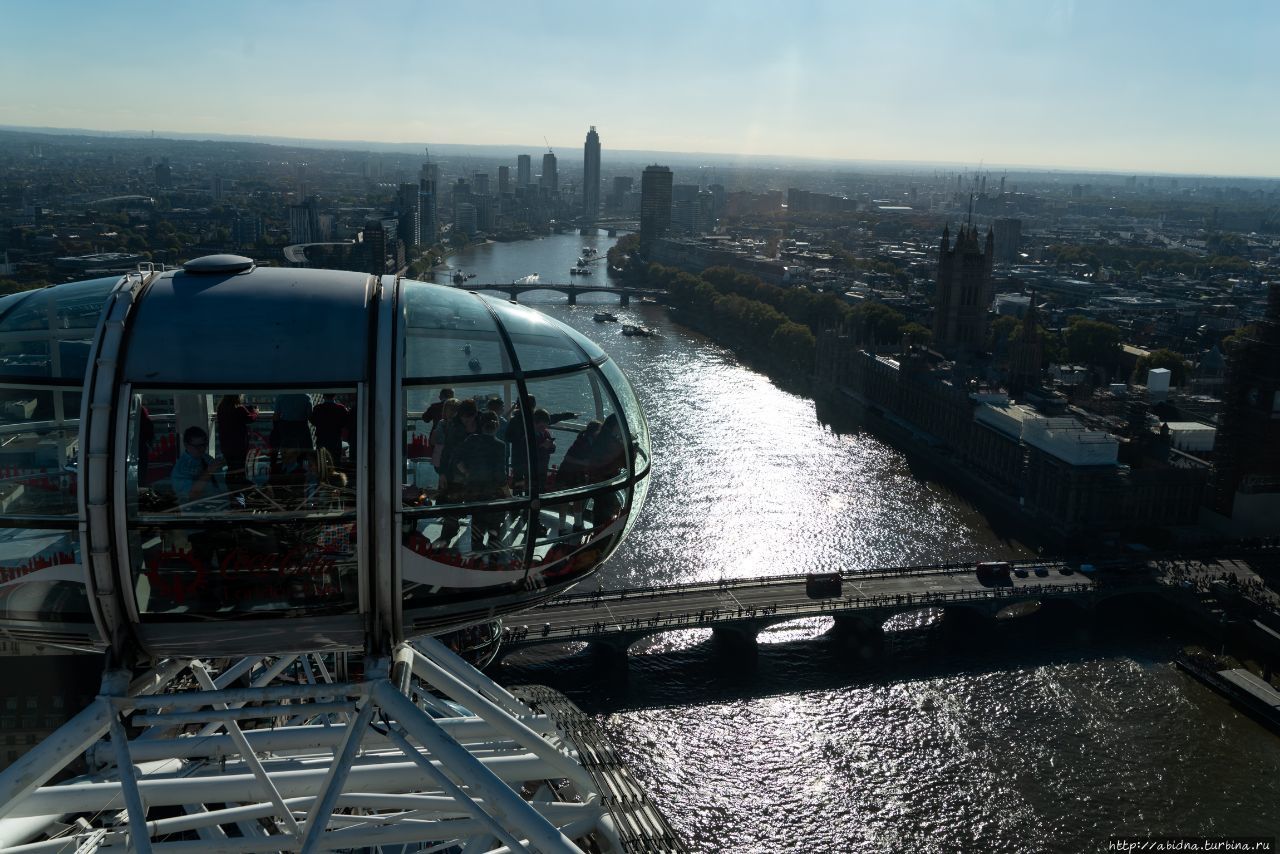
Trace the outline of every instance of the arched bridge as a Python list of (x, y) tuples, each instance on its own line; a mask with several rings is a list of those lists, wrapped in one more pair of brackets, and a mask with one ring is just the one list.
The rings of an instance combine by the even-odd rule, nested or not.
[(469, 282), (452, 284), (462, 290), (481, 292), (498, 292), (507, 294), (514, 301), (518, 301), (519, 295), (535, 291), (555, 291), (566, 294), (570, 305), (576, 305), (578, 295), (589, 293), (605, 293), (619, 296), (621, 305), (628, 306), (632, 297), (658, 299), (666, 296), (666, 290), (625, 287), (617, 287), (605, 284), (597, 285), (583, 285), (554, 283), (550, 282), (533, 284), (476, 284)]
[[(1131, 595), (1162, 596), (1191, 608), (1204, 608), (1209, 586), (1188, 583), (1186, 571), (1154, 562), (1124, 563), (1084, 572), (1063, 562), (1015, 561), (1009, 577), (995, 582), (978, 580), (974, 563), (870, 570), (842, 574), (840, 595), (814, 599), (808, 595), (805, 576), (781, 576), (608, 591), (574, 593), (508, 619), (502, 654), (540, 644), (586, 642), (600, 652), (622, 655), (640, 639), (673, 630), (710, 627), (717, 638), (737, 645), (752, 644), (757, 634), (771, 625), (808, 617), (829, 616), (835, 619), (835, 631), (870, 637), (878, 635), (887, 620), (896, 615), (929, 609), (958, 610), (988, 617), (1016, 613), (1019, 603), (1065, 602), (1089, 611), (1104, 600)], [(1211, 567), (1239, 574), (1252, 582), (1258, 578), (1247, 565), (1233, 561), (1212, 561)], [(1205, 568), (1205, 578), (1216, 577)]]

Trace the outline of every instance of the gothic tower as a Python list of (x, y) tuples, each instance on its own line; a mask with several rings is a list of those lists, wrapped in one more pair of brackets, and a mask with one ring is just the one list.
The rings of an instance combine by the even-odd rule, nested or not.
[(1009, 367), (1008, 382), (1010, 392), (1016, 396), (1039, 384), (1043, 361), (1044, 343), (1041, 338), (1035, 307), (1035, 295), (1033, 291), (1028, 307), (1016, 336), (1009, 343)]
[(1244, 335), (1228, 354), (1223, 397), (1223, 410), (1216, 439), (1216, 458), (1210, 492), (1213, 509), (1226, 516), (1232, 516), (1237, 493), (1280, 493), (1280, 282), (1271, 282), (1266, 317), (1256, 325), (1256, 331)]
[(988, 309), (994, 298), (992, 271), (994, 256), (994, 233), (989, 229), (984, 246), (980, 245), (977, 228), (961, 226), (954, 245), (950, 245), (949, 228), (944, 228), (940, 250), (937, 283), (935, 293), (933, 329), (935, 345), (945, 353), (965, 359), (983, 350), (986, 342)]

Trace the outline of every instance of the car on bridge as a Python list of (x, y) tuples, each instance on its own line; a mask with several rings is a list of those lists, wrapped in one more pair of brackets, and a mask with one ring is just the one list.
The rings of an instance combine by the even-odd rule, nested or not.
[(985, 585), (997, 585), (1009, 582), (1011, 566), (1007, 561), (986, 561), (977, 563), (976, 570), (976, 575), (979, 581)]
[(811, 573), (806, 576), (806, 596), (811, 599), (839, 598), (842, 594), (842, 579), (838, 572), (832, 573)]

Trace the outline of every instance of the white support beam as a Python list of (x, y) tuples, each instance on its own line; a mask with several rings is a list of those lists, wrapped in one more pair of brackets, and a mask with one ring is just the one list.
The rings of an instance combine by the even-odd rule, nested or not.
[[(302, 832), (290, 809), (286, 807), (278, 790), (234, 718), (229, 716), (222, 721), (224, 728), (235, 744), (244, 762), (249, 766), (258, 782), (267, 793), (270, 800), (279, 809), (279, 817), (289, 834), (295, 837), (301, 836)], [(209, 693), (216, 693), (214, 681), (201, 661), (193, 661), (191, 667), (192, 671), (200, 685)], [(215, 702), (211, 704), (214, 709), (226, 711), (228, 707), (225, 703)]]
[[(481, 692), (477, 686), (488, 680), (476, 671), (465, 681), (415, 649), (413, 660), (414, 673), (425, 681), (441, 689), (472, 711), (490, 722), (503, 733), (548, 762), (558, 773), (552, 776), (566, 777), (577, 786), (585, 799), (597, 793), (596, 786), (590, 774), (570, 756), (560, 750)], [(446, 649), (444, 658), (454, 655)], [(521, 702), (521, 706), (532, 714)]]
[(115, 713), (108, 700), (100, 697), (48, 736), (38, 745), (19, 758), (0, 774), (0, 820), (15, 814), (16, 807), (108, 731)]
[[(278, 680), (292, 660), (241, 659), (217, 675), (200, 659), (167, 661), (131, 683), (119, 672), (104, 681), (103, 696), (0, 777), (0, 848), (24, 854), (66, 854), (75, 849), (121, 848), (156, 852), (325, 851), (361, 847), (398, 846), (579, 854), (574, 839), (598, 833), (617, 842), (591, 776), (560, 748), (562, 738), (550, 716), (537, 714), (479, 674), (467, 674), (464, 665), (429, 645), (426, 655), (403, 646), (394, 652), (404, 662), (408, 697), (390, 681), (386, 658), (368, 660), (363, 683), (336, 683), (322, 660), (304, 660), (299, 669), (313, 674), (309, 685)], [(566, 777), (574, 786), (579, 800), (525, 799), (520, 790), (530, 785), (541, 790)], [(50, 785), (52, 778), (89, 746), (95, 775)], [(343, 725), (279, 725), (282, 720), (308, 721), (336, 709), (348, 717)], [(242, 730), (241, 718), (277, 718), (270, 728)], [(155, 724), (130, 741), (126, 735), (123, 715), (133, 724)], [(432, 695), (436, 689), (480, 715), (472, 717)], [(230, 687), (253, 672), (253, 688)], [(69, 829), (64, 822), (71, 814), (89, 818)], [(182, 733), (180, 725), (201, 724), (199, 733)], [(116, 692), (126, 686), (138, 693), (130, 698)]]
[(138, 789), (134, 765), (129, 755), (127, 736), (118, 715), (112, 714), (110, 722), (110, 730), (111, 740), (116, 750), (117, 766), (120, 776), (120, 788), (126, 807), (130, 832), (131, 849), (139, 854), (151, 854), (150, 837), (146, 827), (146, 811)]
[(303, 854), (311, 854), (319, 849), (320, 843), (353, 761), (374, 714), (375, 707), (372, 702), (364, 700), (357, 714), (348, 727), (341, 747), (322, 787), (322, 794), (318, 803), (312, 807), (308, 816), (306, 832), (302, 848)]
[(510, 836), (504, 831), (508, 824), (529, 835), (544, 854), (579, 854), (579, 849), (508, 786), (502, 784), (490, 766), (470, 754), (461, 746), (447, 737), (432, 720), (395, 689), (389, 682), (381, 681), (373, 685), (373, 698), (402, 726), (430, 751), (431, 755), (444, 762), (442, 769), (467, 780), (470, 788), (490, 802), (493, 814), (503, 825), (503, 832), (494, 834), (505, 841)]

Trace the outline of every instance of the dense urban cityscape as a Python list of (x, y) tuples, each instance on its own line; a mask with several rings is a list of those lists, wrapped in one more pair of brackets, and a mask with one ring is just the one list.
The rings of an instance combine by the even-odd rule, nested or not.
[[(588, 126), (581, 150), (424, 145), (420, 151), (21, 129), (0, 129), (0, 295), (25, 294), (65, 283), (174, 269), (203, 256), (241, 256), (255, 268), (344, 271), (431, 282), (533, 302), (567, 323), (575, 307), (631, 309), (625, 335), (672, 339), (667, 359), (732, 365), (736, 384), (767, 377), (742, 403), (775, 431), (764, 409), (812, 399), (815, 436), (793, 423), (797, 455), (821, 456), (828, 441), (891, 449), (913, 485), (881, 487), (897, 470), (882, 463), (868, 482), (838, 468), (867, 463), (843, 445), (826, 495), (838, 556), (741, 563), (755, 545), (712, 568), (682, 553), (692, 575), (670, 570), (663, 529), (685, 501), (690, 460), (658, 441), (680, 434), (683, 376), (635, 383), (653, 417), (657, 490), (672, 492), (657, 521), (640, 522), (635, 567), (614, 557), (619, 579), (673, 603), (610, 626), (592, 610), (553, 625), (553, 610), (517, 616), (501, 636), (515, 663), (503, 663), (505, 678), (557, 679), (526, 651), (540, 643), (588, 642), (609, 663), (663, 631), (713, 630), (722, 652), (737, 657), (776, 621), (772, 587), (777, 572), (808, 572), (790, 607), (800, 621), (834, 620), (832, 634), (855, 659), (889, 654), (883, 628), (803, 609), (833, 582), (836, 608), (873, 609), (887, 625), (902, 617), (967, 595), (1009, 599), (998, 619), (1077, 599), (1109, 615), (1092, 597), (1172, 590), (1161, 620), (1223, 641), (1245, 664), (1223, 658), (1197, 676), (1246, 708), (1275, 695), (1270, 664), (1280, 649), (1280, 599), (1275, 588), (1280, 511), (1280, 179), (721, 157), (609, 150), (607, 127)], [(76, 536), (13, 527), (0, 553), (0, 642), (9, 662), (59, 658), (4, 697), (0, 766), (14, 762), (92, 700), (100, 663), (22, 634), (23, 601), (3, 587), (80, 554)], [(44, 513), (76, 489), (77, 444), (17, 441), (0, 446), (0, 510), (18, 516)], [(849, 547), (860, 501), (932, 502), (941, 488), (943, 529), (914, 530), (872, 547)], [(563, 266), (497, 278), (496, 252), (589, 242)], [(880, 592), (839, 598), (853, 567), (909, 573)], [(1, 419), (17, 429), (37, 413), (29, 388), (5, 388)], [(30, 343), (10, 334), (0, 364), (10, 377), (30, 373)], [(179, 456), (177, 429), (160, 423), (151, 465), (172, 467)], [(738, 610), (682, 588), (712, 580)], [(802, 528), (806, 510), (791, 509), (776, 534), (784, 542)], [(785, 477), (755, 487), (786, 505)], [(430, 433), (409, 425), (408, 448), (428, 447)], [(633, 377), (654, 359), (639, 350), (627, 366)], [(926, 512), (902, 508), (909, 525), (929, 524)], [(541, 637), (517, 624), (547, 618)], [(686, 833), (702, 820), (675, 809)], [(568, 441), (550, 459), (566, 470)], [(1250, 829), (1273, 827), (1274, 815), (1259, 815)], [(729, 403), (706, 413), (732, 422)], [(56, 358), (82, 358), (63, 341)], [(595, 330), (618, 317), (601, 309)]]
[[(715, 285), (700, 296), (688, 281), (670, 292), (689, 324), (722, 338), (742, 332), (739, 351), (770, 350), (774, 363), (827, 397), (889, 416), (880, 425), (965, 478), (977, 493), (1026, 520), (1051, 542), (1111, 534), (1169, 542), (1171, 536), (1269, 536), (1280, 511), (1280, 460), (1272, 417), (1280, 403), (1273, 363), (1277, 303), (1268, 290), (1280, 274), (1280, 181), (1153, 175), (829, 168), (719, 164), (673, 169), (610, 156), (602, 173), (601, 136), (591, 127), (581, 153), (438, 157), (248, 144), (11, 132), (0, 135), (3, 289), (7, 292), (225, 252), (245, 254), (260, 264), (422, 276), (468, 245), (574, 231), (635, 231), (612, 250), (607, 275), (619, 283), (664, 287), (681, 271)], [(777, 321), (728, 317), (725, 294), (773, 302)], [(552, 282), (592, 270), (584, 266), (542, 276)]]

